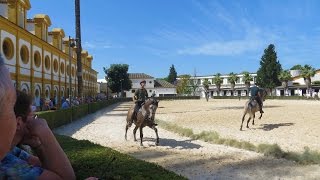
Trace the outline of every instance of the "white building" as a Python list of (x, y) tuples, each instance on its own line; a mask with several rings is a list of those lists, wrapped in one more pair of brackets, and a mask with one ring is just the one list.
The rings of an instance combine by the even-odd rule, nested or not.
[[(246, 88), (245, 83), (243, 80), (243, 74), (236, 75), (240, 78), (238, 80), (235, 84), (235, 88), (233, 92), (231, 88), (231, 84), (228, 80), (229, 75), (220, 75), (223, 80), (223, 81), (220, 88), (220, 92), (219, 96), (236, 96), (240, 95), (241, 96), (247, 96), (247, 93), (248, 89)], [(197, 88), (196, 89), (195, 95), (200, 95), (201, 97), (205, 97), (205, 91), (203, 86), (203, 82), (204, 82), (206, 78), (211, 84), (209, 86), (209, 97), (218, 96), (218, 91), (216, 86), (213, 82), (215, 75), (212, 75), (208, 76), (199, 76), (191, 77), (190, 79)], [(257, 75), (256, 73), (250, 73), (251, 77), (252, 75), (253, 80), (250, 82), (251, 86), (255, 83)], [(177, 78), (178, 80), (181, 78)]]
[[(308, 92), (307, 91), (307, 87), (304, 79), (301, 75), (301, 71), (297, 70), (292, 70), (290, 72), (293, 78), (291, 82), (290, 80), (288, 83), (288, 89), (286, 90), (282, 87), (284, 86), (280, 86), (276, 88), (276, 95), (279, 96), (313, 96)], [(320, 70), (317, 70), (315, 76), (311, 78), (312, 86), (312, 93), (319, 93), (320, 87), (320, 85), (316, 85), (312, 83), (315, 83), (313, 82), (320, 81)]]
[(140, 88), (140, 83), (143, 79), (144, 80), (146, 81), (146, 85), (145, 87), (148, 93), (148, 96), (151, 96), (154, 92), (156, 95), (156, 97), (169, 96), (176, 96), (177, 92), (176, 91), (176, 87), (168, 82), (163, 80), (158, 80), (151, 76), (143, 73), (129, 73), (129, 78), (132, 82), (132, 89), (128, 90), (130, 91), (125, 91), (126, 97), (133, 97), (136, 90)]

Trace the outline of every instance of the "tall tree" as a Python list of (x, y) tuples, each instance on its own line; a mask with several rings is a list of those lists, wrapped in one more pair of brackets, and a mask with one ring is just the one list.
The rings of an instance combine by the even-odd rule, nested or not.
[(103, 68), (105, 73), (109, 80), (108, 85), (113, 92), (117, 92), (117, 93), (121, 92), (121, 96), (122, 98), (122, 94), (121, 90), (128, 90), (132, 88), (132, 83), (130, 79), (129, 80), (128, 68), (129, 70), (129, 65), (125, 64), (110, 64), (112, 65), (108, 68)]
[(75, 0), (75, 19), (76, 33), (77, 47), (76, 51), (77, 57), (77, 69), (78, 87), (78, 96), (82, 97), (83, 93), (83, 87), (82, 70), (81, 53), (82, 52), (81, 39), (81, 31), (80, 14), (80, 0)]
[(265, 50), (260, 62), (260, 67), (257, 73), (257, 81), (256, 81), (259, 86), (264, 88), (268, 88), (270, 91), (277, 86), (281, 85), (281, 83), (278, 77), (282, 69), (280, 62), (277, 59), (277, 54), (275, 50), (275, 46), (271, 43)]
[(242, 82), (243, 81), (244, 82), (248, 93), (247, 92), (247, 96), (249, 96), (249, 91), (251, 83), (251, 82), (253, 79), (253, 78), (250, 74), (249, 72), (246, 71), (242, 72), (243, 76)]
[(190, 95), (191, 93), (191, 89), (189, 85), (190, 79), (191, 76), (189, 75), (180, 75), (179, 78), (180, 76), (180, 80), (178, 80), (177, 85), (177, 93), (180, 95)]
[(310, 93), (311, 87), (311, 78), (315, 76), (316, 72), (316, 69), (309, 65), (305, 65), (302, 70), (301, 75), (304, 78), (307, 88), (309, 91)]
[(302, 70), (303, 68), (304, 67), (299, 64), (295, 65), (289, 70)]
[(239, 79), (239, 78), (235, 73), (231, 72), (229, 75), (228, 80), (231, 84), (232, 96), (233, 94), (233, 93), (235, 89), (235, 84)]
[(220, 95), (221, 85), (223, 81), (222, 77), (221, 79), (221, 74), (219, 73), (217, 73), (213, 79), (213, 82), (216, 86), (218, 93), (218, 95)]
[(288, 89), (288, 80), (289, 82), (292, 78), (292, 77), (289, 70), (283, 70), (285, 71), (281, 71), (278, 77), (279, 79), (282, 83), (282, 85), (284, 89), (285, 93), (287, 93)]
[(177, 78), (177, 73), (173, 64), (172, 65), (170, 68), (170, 71), (168, 77), (167, 76), (168, 82), (170, 82), (172, 84), (174, 84)]

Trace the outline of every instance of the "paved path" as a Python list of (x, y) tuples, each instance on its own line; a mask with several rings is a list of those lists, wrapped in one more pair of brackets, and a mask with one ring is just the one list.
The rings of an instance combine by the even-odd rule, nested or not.
[(118, 103), (70, 124), (55, 130), (56, 133), (69, 136), (78, 139), (84, 139), (105, 146), (110, 147), (124, 153), (131, 155), (136, 158), (156, 163), (168, 169), (191, 179), (320, 179), (320, 165), (304, 166), (300, 166), (293, 162), (282, 159), (276, 159), (264, 156), (260, 154), (243, 150), (220, 145), (216, 145), (183, 137), (160, 128), (158, 128), (160, 139), (160, 145), (155, 147), (155, 134), (153, 130), (148, 128), (144, 128), (144, 146), (140, 148), (139, 141), (139, 132), (137, 132), (138, 143), (133, 141), (132, 128), (128, 130), (128, 141), (124, 140), (125, 124), (125, 120), (127, 109), (133, 104), (129, 103)]

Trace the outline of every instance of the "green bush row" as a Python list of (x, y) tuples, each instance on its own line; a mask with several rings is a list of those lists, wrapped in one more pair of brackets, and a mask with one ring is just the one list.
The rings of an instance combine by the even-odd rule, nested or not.
[[(284, 100), (307, 100), (308, 98), (307, 98), (303, 96), (267, 96), (266, 99)], [(214, 96), (213, 99), (239, 99), (239, 98), (238, 96)], [(247, 96), (243, 96), (239, 97), (242, 99), (249, 99), (249, 97)], [(310, 100), (314, 98), (310, 98), (308, 99)]]
[(96, 102), (88, 104), (84, 104), (79, 106), (75, 106), (71, 108), (67, 109), (51, 111), (37, 112), (37, 115), (41, 118), (46, 119), (50, 128), (52, 129), (71, 123), (71, 122), (79, 119), (87, 115), (95, 112), (112, 104), (119, 102), (129, 101), (129, 99), (125, 98), (119, 98), (117, 99), (113, 99), (104, 101)]

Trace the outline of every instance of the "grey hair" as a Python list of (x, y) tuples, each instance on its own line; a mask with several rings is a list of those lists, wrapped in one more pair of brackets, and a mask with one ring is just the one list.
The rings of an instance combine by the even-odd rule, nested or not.
[(12, 82), (10, 76), (10, 74), (7, 68), (4, 63), (4, 59), (1, 57), (1, 53), (0, 55), (0, 90), (0, 116), (3, 115), (2, 109), (6, 106), (8, 102), (7, 103), (8, 97), (8, 91), (10, 91), (14, 90)]
[(1, 55), (0, 53), (0, 66), (4, 65), (4, 60)]

